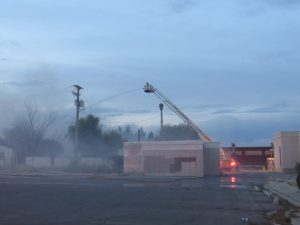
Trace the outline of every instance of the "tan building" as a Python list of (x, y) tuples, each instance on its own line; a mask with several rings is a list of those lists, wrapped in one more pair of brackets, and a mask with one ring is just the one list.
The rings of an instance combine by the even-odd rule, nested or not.
[(124, 172), (131, 174), (159, 175), (168, 176), (196, 176), (198, 177), (220, 175), (219, 159), (219, 143), (204, 143), (201, 141), (192, 140), (194, 141), (169, 141), (147, 142), (128, 142), (124, 144)]
[(284, 172), (295, 171), (295, 166), (298, 161), (300, 164), (300, 132), (298, 131), (290, 131), (288, 132), (280, 132), (275, 134), (273, 142), (274, 144), (274, 158), (275, 170), (279, 172)]

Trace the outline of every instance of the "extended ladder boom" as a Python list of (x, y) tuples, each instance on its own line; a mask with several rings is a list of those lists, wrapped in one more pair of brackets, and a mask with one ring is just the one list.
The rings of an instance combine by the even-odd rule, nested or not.
[(190, 119), (173, 103), (161, 92), (151, 84), (147, 83), (144, 87), (144, 91), (147, 93), (152, 93), (154, 94), (162, 101), (175, 113), (188, 125), (197, 133), (201, 140), (208, 142), (210, 142), (212, 141), (196, 124)]

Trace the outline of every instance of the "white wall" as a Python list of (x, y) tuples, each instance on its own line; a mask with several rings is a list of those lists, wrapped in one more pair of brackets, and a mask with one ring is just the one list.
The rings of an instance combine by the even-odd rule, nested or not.
[[(37, 168), (62, 168), (67, 167), (71, 165), (73, 161), (73, 158), (69, 158), (55, 157), (54, 158), (50, 157), (26, 157), (25, 161), (25, 165)], [(79, 165), (83, 166), (94, 167), (106, 165), (104, 166), (110, 166), (109, 161), (101, 158), (85, 157), (79, 157), (78, 160)]]
[(275, 170), (278, 171), (293, 171), (295, 170), (295, 166), (297, 162), (300, 162), (300, 132), (296, 131), (293, 131), (289, 132), (280, 132), (274, 135), (274, 150), (275, 166)]
[(54, 167), (55, 163), (55, 159), (50, 157), (26, 157), (25, 160), (25, 165), (37, 168), (49, 168)]
[(216, 142), (206, 142), (208, 143), (204, 143), (203, 155), (204, 161), (204, 175), (207, 176), (219, 176), (220, 174), (220, 143)]
[(1, 156), (4, 156), (0, 158), (0, 166), (3, 167), (10, 166), (14, 164), (13, 157), (13, 150), (10, 148), (0, 145), (0, 152)]
[[(203, 147), (204, 145), (202, 141), (191, 140), (193, 141), (186, 140), (184, 141), (170, 141), (148, 142), (130, 142), (124, 143), (124, 173), (141, 173), (151, 175), (162, 175), (191, 176), (197, 176), (201, 177), (204, 176), (204, 168)], [(207, 171), (208, 175), (220, 175), (219, 160), (219, 143), (211, 143), (211, 145), (207, 145), (207, 158), (208, 156)]]
[(127, 173), (137, 173), (141, 174), (144, 172), (142, 147), (142, 143), (127, 142), (125, 143), (124, 144), (124, 172)]
[(80, 157), (79, 160), (79, 164), (85, 166), (89, 166), (93, 167), (98, 166), (110, 166), (110, 164), (108, 160), (102, 158), (90, 157)]
[(281, 137), (281, 133), (276, 133), (273, 140), (274, 150), (274, 161), (275, 171), (280, 172), (282, 172), (282, 146)]

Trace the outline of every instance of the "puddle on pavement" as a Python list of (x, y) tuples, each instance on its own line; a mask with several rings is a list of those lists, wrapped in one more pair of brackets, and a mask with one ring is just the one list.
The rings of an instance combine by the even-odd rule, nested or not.
[(241, 189), (246, 189), (249, 187), (246, 185), (239, 184), (240, 182), (240, 178), (239, 178), (235, 176), (230, 176), (228, 177), (221, 177), (220, 182), (221, 184), (218, 186), (224, 188)]
[(220, 182), (223, 183), (237, 183), (241, 181), (241, 179), (235, 176), (230, 176), (226, 177), (221, 177)]
[(224, 188), (239, 189), (248, 189), (248, 186), (244, 185), (229, 184), (227, 185), (220, 185), (220, 187)]

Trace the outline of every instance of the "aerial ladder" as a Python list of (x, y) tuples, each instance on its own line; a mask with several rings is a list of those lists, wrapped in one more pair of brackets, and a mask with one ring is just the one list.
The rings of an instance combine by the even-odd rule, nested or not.
[(163, 102), (176, 114), (189, 126), (196, 132), (201, 140), (205, 142), (212, 142), (211, 138), (206, 135), (194, 122), (190, 119), (170, 100), (160, 91), (152, 85), (147, 82), (145, 86), (144, 87), (144, 92), (147, 93), (152, 93), (155, 95)]
[[(212, 139), (207, 135), (190, 119), (169, 99), (159, 90), (152, 85), (147, 82), (143, 89), (145, 93), (152, 93), (162, 101), (166, 105), (176, 114), (189, 126), (197, 133), (200, 139), (204, 142), (212, 142)], [(232, 167), (232, 159), (225, 155), (224, 149), (220, 148), (220, 167), (223, 168), (228, 168)]]

